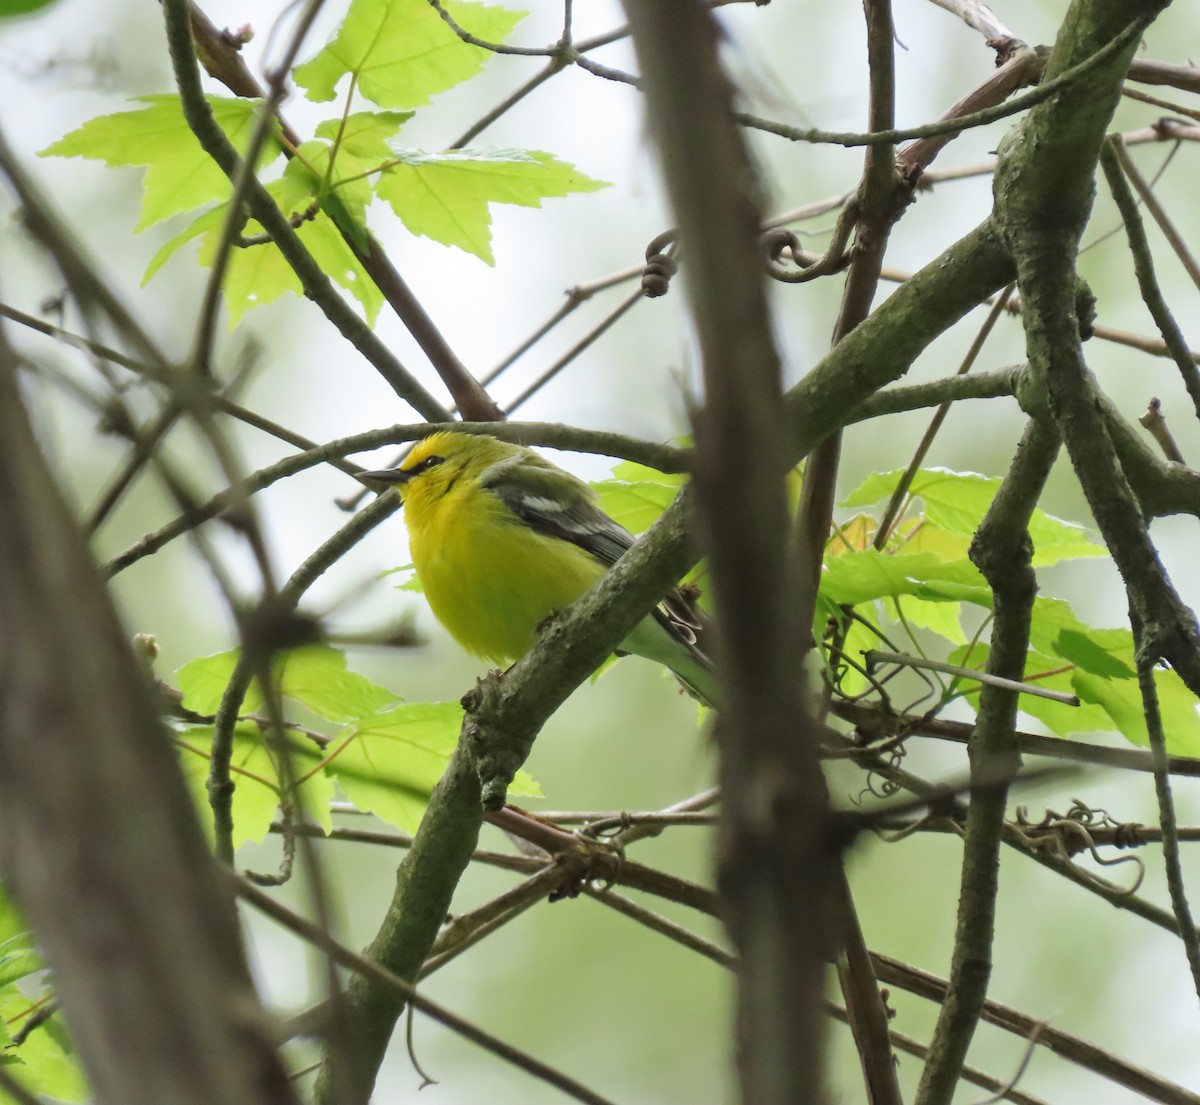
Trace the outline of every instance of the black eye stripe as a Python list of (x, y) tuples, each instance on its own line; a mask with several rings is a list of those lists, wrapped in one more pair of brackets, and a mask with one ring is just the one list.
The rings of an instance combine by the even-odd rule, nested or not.
[(417, 470), (425, 471), (443, 463), (445, 458), (438, 456), (431, 456), (422, 461)]

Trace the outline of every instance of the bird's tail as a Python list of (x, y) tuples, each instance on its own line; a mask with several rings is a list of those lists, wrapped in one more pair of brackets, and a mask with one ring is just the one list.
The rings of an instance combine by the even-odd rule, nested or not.
[[(711, 663), (700, 648), (695, 634), (657, 611), (654, 616), (645, 618), (622, 643), (622, 651), (633, 653), (661, 663), (672, 671), (687, 692), (703, 704), (714, 709), (719, 708), (719, 688)], [(698, 622), (695, 628), (702, 628)]]

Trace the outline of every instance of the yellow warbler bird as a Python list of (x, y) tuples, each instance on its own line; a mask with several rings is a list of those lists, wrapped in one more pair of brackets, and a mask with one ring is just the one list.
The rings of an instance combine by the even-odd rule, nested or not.
[[(511, 663), (529, 651), (544, 620), (582, 596), (633, 543), (633, 536), (596, 506), (592, 490), (582, 481), (527, 448), (488, 436), (441, 431), (419, 441), (397, 469), (359, 473), (360, 481), (397, 486), (404, 504), (412, 558), (426, 597), (436, 617), (466, 650), (493, 663)], [(676, 589), (621, 642), (620, 651), (643, 656), (667, 666), (696, 698), (711, 706), (717, 701), (712, 667), (699, 646), (701, 618), (687, 597)]]

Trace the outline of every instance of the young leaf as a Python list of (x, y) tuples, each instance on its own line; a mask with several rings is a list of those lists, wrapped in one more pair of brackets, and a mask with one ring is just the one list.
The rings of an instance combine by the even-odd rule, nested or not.
[(4, 888), (0, 884), (0, 946), (11, 938), (29, 932), (29, 926), (17, 909), (10, 896), (4, 892)]
[(492, 264), (490, 203), (502, 203), (539, 208), (542, 199), (595, 190), (608, 185), (583, 174), (570, 165), (539, 151), (461, 149), (444, 153), (428, 153), (412, 150), (393, 151), (393, 163), (381, 174), (376, 187), (377, 195), (389, 204), (411, 233), (465, 250)]
[(679, 487), (665, 483), (644, 481), (630, 482), (614, 479), (596, 482), (591, 485), (596, 494), (599, 507), (616, 521), (634, 534), (641, 533), (654, 523), (676, 496)]
[(48, 6), (56, 0), (0, 0), (0, 18), (9, 18), (32, 13)]
[[(60, 1016), (55, 1015), (31, 1033), (19, 1047), (5, 1047), (2, 1053), (7, 1073), (15, 1079), (34, 1097), (46, 1097), (65, 1102), (83, 1102), (89, 1098), (88, 1087), (76, 1053)], [(0, 1024), (5, 1026), (9, 1034), (19, 1030), (38, 1006), (37, 1002), (15, 986), (0, 987)]]
[(889, 612), (898, 623), (926, 629), (958, 645), (966, 644), (966, 638), (961, 625), (961, 604), (953, 601), (923, 599), (913, 595), (893, 598), (888, 602)]
[(1050, 656), (1056, 655), (1086, 671), (1108, 678), (1136, 679), (1136, 673), (1132, 632), (1127, 629), (1094, 628), (1083, 623), (1066, 601), (1039, 595), (1035, 600), (1030, 634), (1031, 648)]
[[(281, 696), (298, 702), (328, 720), (341, 723), (373, 714), (399, 701), (398, 696), (361, 675), (348, 670), (344, 652), (327, 645), (315, 644), (286, 651), (275, 656), (273, 671)], [(177, 677), (186, 708), (205, 715), (215, 714), (240, 656), (239, 648), (190, 661), (179, 670)], [(241, 714), (260, 713), (262, 705), (261, 688), (254, 682), (243, 703)]]
[[(412, 111), (354, 112), (344, 119), (337, 117), (325, 120), (318, 124), (314, 132), (316, 137), (326, 139), (335, 144), (339, 152), (343, 151), (363, 160), (373, 160), (378, 164), (391, 160), (393, 155), (390, 143), (396, 136), (401, 128), (413, 115)], [(343, 172), (341, 176), (349, 175)]]
[[(1001, 484), (1001, 480), (972, 473), (960, 473), (937, 468), (919, 470), (908, 493), (923, 500), (925, 521), (961, 537), (970, 537), (977, 529)], [(1034, 566), (1046, 566), (1065, 559), (1106, 556), (1106, 550), (1091, 537), (1083, 527), (1057, 518), (1039, 509), (1034, 511), (1028, 528), (1034, 547)], [(903, 471), (896, 470), (871, 475), (841, 505), (845, 507), (867, 506), (889, 498), (899, 484)]]
[[(1136, 672), (1122, 657), (1125, 642), (1121, 639), (1125, 631), (1094, 631), (1090, 636), (1069, 628), (1063, 628), (1055, 639), (1055, 651), (1062, 658), (1082, 669), (1105, 678), (1136, 679)], [(1128, 634), (1128, 649), (1132, 653), (1132, 635)], [(1104, 647), (1105, 636), (1109, 641), (1109, 648)]]
[[(235, 787), (232, 803), (234, 829), (233, 842), (235, 848), (264, 839), (279, 810), (280, 794), (275, 769), (258, 726), (240, 722), (235, 728), (231, 772)], [(212, 839), (212, 815), (207, 789), (213, 734), (212, 726), (195, 726), (184, 729), (178, 736), (181, 767), (207, 835)]]
[[(94, 118), (40, 152), (40, 156), (81, 157), (100, 160), (111, 166), (145, 166), (141, 216), (135, 229), (139, 231), (173, 215), (186, 212), (232, 194), (229, 180), (198, 143), (187, 123), (177, 94), (161, 94), (138, 98), (147, 107)], [(239, 152), (244, 151), (254, 130), (261, 100), (206, 96), (216, 120)], [(273, 136), (264, 143), (258, 162), (259, 169), (275, 160), (283, 150)]]
[(314, 713), (334, 722), (343, 723), (374, 714), (399, 702), (399, 697), (361, 674), (348, 670), (345, 653), (327, 645), (311, 645), (285, 653), (279, 676), (281, 694), (302, 704)]
[[(1078, 734), (1113, 731), (1115, 727), (1106, 711), (1095, 705), (1084, 702), (1078, 707), (1023, 693), (1019, 699), (1019, 710), (1039, 721), (1054, 735), (1065, 738)], [(1039, 687), (1068, 694), (1075, 693), (1074, 670), (1059, 671), (1064, 666), (1058, 659), (1030, 651), (1027, 657), (1023, 679)], [(977, 643), (970, 649), (969, 657), (965, 648), (956, 649), (949, 657), (949, 662), (979, 670), (985, 670), (990, 652), (989, 645)], [(960, 682), (959, 689), (967, 692), (964, 696), (975, 707), (978, 703), (979, 685), (964, 680)], [(1052, 670), (1054, 675), (1046, 676)]]
[[(382, 305), (382, 294), (362, 266), (330, 217), (322, 211), (312, 212), (313, 197), (308, 184), (296, 174), (285, 173), (284, 177), (266, 186), (284, 213), (294, 220), (300, 220), (296, 233), (323, 271), (359, 301), (367, 321), (373, 324)], [(233, 327), (247, 309), (273, 301), (287, 292), (303, 295), (299, 279), (274, 242), (232, 251), (223, 291)], [(205, 237), (200, 254), (201, 264), (211, 265), (218, 242), (218, 232), (210, 231)], [(250, 236), (263, 233), (261, 226), (251, 219), (244, 232)]]
[[(1111, 679), (1078, 669), (1074, 673), (1072, 683), (1081, 700), (1096, 704), (1106, 711), (1118, 730), (1132, 743), (1144, 747), (1149, 747), (1149, 736), (1144, 717), (1142, 699), (1136, 679)], [(1200, 757), (1200, 718), (1196, 711), (1196, 698), (1173, 670), (1154, 670), (1154, 678), (1168, 754)]]
[[(333, 39), (313, 58), (293, 69), (293, 78), (311, 101), (334, 100), (337, 84), (347, 73), (355, 76), (355, 86), (364, 96), (384, 108), (409, 108), (423, 106), (434, 95), (476, 75), (491, 55), (487, 50), (464, 43), (425, 0), (353, 0)], [(503, 42), (526, 13), (462, 0), (445, 0), (444, 7), (459, 25), (484, 41)]]
[[(872, 686), (865, 673), (864, 653), (880, 646), (879, 638), (869, 625), (858, 619), (850, 619), (846, 625), (841, 647), (843, 653), (840, 657), (835, 655), (830, 659), (834, 666), (840, 668), (844, 665), (838, 685), (841, 695), (854, 696), (865, 692)], [(817, 615), (823, 623), (828, 619)]]
[[(185, 708), (199, 714), (208, 716), (216, 713), (234, 671), (241, 651), (235, 649), (190, 661), (178, 670), (176, 678), (182, 695), (182, 703)], [(244, 715), (260, 712), (262, 705), (262, 696), (258, 687), (252, 683), (243, 701), (241, 710)]]
[[(331, 750), (328, 769), (353, 804), (406, 831), (416, 830), (431, 791), (444, 772), (455, 747), (462, 722), (462, 707), (457, 703), (403, 703), (349, 726)], [(541, 791), (528, 775), (520, 771), (509, 793), (540, 796)]]
[[(283, 789), (275, 761), (262, 730), (254, 723), (238, 723), (234, 731), (231, 776), (235, 784), (233, 800), (234, 848), (264, 839), (279, 812)], [(332, 827), (330, 804), (333, 799), (333, 782), (321, 771), (318, 751), (306, 741), (289, 734), (290, 773), (301, 782), (297, 789), (301, 813), (327, 831)], [(197, 806), (202, 824), (211, 837), (212, 819), (207, 789), (213, 731), (212, 726), (196, 726), (183, 729), (178, 738), (183, 774)]]
[(142, 277), (141, 286), (145, 286), (177, 251), (189, 242), (214, 229), (223, 225), (228, 211), (228, 204), (222, 203), (203, 212), (182, 230), (160, 246), (151, 259)]
[[(666, 485), (678, 490), (686, 481), (685, 475), (664, 473), (652, 467), (624, 459), (613, 466), (610, 478), (615, 481), (639, 483), (646, 482)], [(682, 446), (690, 446), (690, 439), (676, 438), (671, 443)]]
[(366, 208), (374, 197), (372, 180), (367, 175), (381, 163), (376, 159), (363, 159), (344, 149), (337, 152), (336, 174), (344, 183), (329, 178), (329, 163), (334, 146), (325, 140), (314, 139), (299, 145), (296, 157), (285, 168), (284, 175), (304, 198), (293, 202), (293, 208), (306, 209), (318, 201), (329, 215), (344, 214), (342, 225), (347, 226), (354, 232), (358, 244), (366, 246)]
[(826, 544), (825, 557), (835, 557), (854, 552), (860, 552), (870, 547), (877, 528), (876, 521), (871, 515), (860, 513), (843, 522), (834, 522), (834, 530)]
[(907, 553), (930, 552), (943, 561), (958, 561), (968, 559), (970, 537), (950, 533), (923, 517), (912, 524), (906, 524), (893, 532), (888, 544), (889, 551), (894, 549)]
[(32, 931), (24, 931), (13, 936), (0, 943), (0, 987), (5, 987), (44, 969), (46, 965), (36, 950), (34, 937)]
[(914, 595), (933, 601), (972, 601), (991, 608), (990, 592), (982, 576), (970, 561), (943, 562), (930, 553), (888, 555), (872, 548), (858, 552), (849, 552), (826, 561), (821, 579), (821, 590), (832, 602), (851, 605), (901, 595)]
[[(294, 170), (265, 186), (287, 216), (299, 223), (296, 233), (325, 273), (359, 300), (368, 321), (373, 323), (382, 304), (382, 295), (327, 214), (312, 209), (315, 201), (311, 175)], [(235, 327), (248, 309), (270, 303), (287, 293), (302, 295), (302, 284), (275, 244), (270, 241), (231, 250), (222, 292), (230, 317), (230, 328)], [(199, 216), (191, 225), (156, 251), (143, 278), (143, 284), (156, 274), (168, 258), (190, 239), (201, 237), (200, 264), (212, 266), (229, 205), (223, 203)], [(262, 235), (262, 228), (256, 220), (248, 220), (243, 232), (245, 236)]]

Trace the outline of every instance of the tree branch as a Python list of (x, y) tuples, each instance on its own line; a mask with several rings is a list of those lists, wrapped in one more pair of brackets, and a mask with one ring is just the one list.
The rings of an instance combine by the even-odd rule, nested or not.
[[(1015, 737), (1018, 693), (1011, 689), (985, 682), (981, 690), (975, 731), (968, 746), (973, 787), (965, 830), (961, 889), (948, 995), (938, 1021), (917, 1094), (917, 1105), (950, 1105), (985, 998), (990, 975), (999, 871), (999, 853), (1008, 791), (1001, 781), (1015, 777), (1021, 763)], [(1036, 584), (1028, 524), (1060, 447), (1058, 435), (1047, 425), (1031, 419), (1010, 470), (971, 543), (970, 556), (993, 590), (994, 618), (987, 672), (1002, 679), (1020, 681), (1024, 674)]]
[[(997, 216), (1017, 267), (1031, 367), (1045, 379), (1052, 412), (1093, 515), (1125, 583), (1133, 619), (1141, 625), (1150, 647), (1170, 662), (1193, 693), (1200, 694), (1200, 632), (1194, 614), (1184, 605), (1159, 559), (1143, 515), (1109, 437), (1094, 382), (1083, 361), (1076, 310), (1074, 260), (1093, 197), (1093, 170), (1132, 50), (1132, 43), (1121, 55), (1058, 98), (1034, 109), (1024, 127), (1021, 140), (1005, 150), (996, 177)], [(1166, 5), (1125, 1), (1105, 4), (1082, 3), (1071, 9), (1047, 71), (1064, 67), (1134, 27), (1142, 28)]]
[(1196, 413), (1200, 418), (1200, 373), (1182, 332), (1171, 312), (1156, 278), (1152, 255), (1135, 199), (1127, 179), (1127, 168), (1133, 168), (1118, 136), (1113, 136), (1106, 142), (1100, 153), (1100, 161), (1126, 231), (1136, 276), (1143, 300), (1162, 336), (1163, 342), (1175, 361)]

